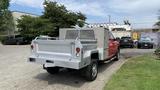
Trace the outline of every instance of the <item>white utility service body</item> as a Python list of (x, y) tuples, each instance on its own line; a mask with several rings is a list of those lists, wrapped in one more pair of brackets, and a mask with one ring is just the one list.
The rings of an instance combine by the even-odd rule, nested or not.
[(77, 69), (78, 70), (86, 67), (92, 63), (92, 59), (96, 60), (96, 62), (100, 60), (102, 61), (110, 58), (108, 51), (109, 51), (109, 34), (110, 34), (109, 30), (102, 28), (83, 28), (80, 30), (78, 30), (74, 28), (66, 28), (64, 29), (60, 29), (59, 35), (59, 40), (55, 40), (45, 39), (47, 40), (41, 39), (36, 39), (32, 41), (31, 48), (32, 46), (31, 54), (29, 58), (29, 62), (38, 63), (44, 65), (45, 68), (54, 67), (61, 67), (73, 69)]

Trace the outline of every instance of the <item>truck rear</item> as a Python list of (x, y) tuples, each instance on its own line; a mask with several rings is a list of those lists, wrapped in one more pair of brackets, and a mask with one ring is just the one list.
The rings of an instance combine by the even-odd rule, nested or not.
[[(65, 32), (65, 38), (61, 38), (60, 40), (42, 39), (40, 39), (36, 38), (36, 39), (32, 41), (31, 48), (31, 55), (29, 58), (29, 62), (33, 62), (35, 63), (42, 64), (45, 70), (46, 69), (49, 73), (53, 74), (59, 71), (60, 68), (67, 68), (79, 70), (82, 69), (87, 66), (90, 65), (91, 62), (90, 57), (91, 59), (90, 54), (96, 52), (97, 54), (97, 42), (95, 39), (93, 30), (80, 30), (82, 31), (76, 30), (67, 30), (67, 32)], [(89, 76), (88, 77), (89, 80), (92, 80), (96, 78), (97, 74), (97, 63), (95, 67), (96, 70), (93, 77)]]

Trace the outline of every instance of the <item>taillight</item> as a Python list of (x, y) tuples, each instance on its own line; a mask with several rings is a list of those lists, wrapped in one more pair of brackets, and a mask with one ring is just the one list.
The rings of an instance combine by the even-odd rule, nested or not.
[(80, 55), (80, 48), (78, 46), (76, 49), (76, 56), (79, 57)]
[(77, 54), (78, 53), (80, 52), (80, 48), (78, 46), (76, 49)]
[(35, 48), (33, 47), (35, 46), (31, 45), (31, 49)]

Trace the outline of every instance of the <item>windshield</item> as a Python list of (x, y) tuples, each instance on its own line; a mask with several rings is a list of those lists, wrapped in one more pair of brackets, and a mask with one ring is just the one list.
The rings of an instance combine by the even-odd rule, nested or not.
[(94, 40), (95, 39), (94, 35), (94, 31), (92, 30), (79, 30), (81, 31), (75, 30), (68, 30), (66, 33), (66, 37), (64, 38), (69, 39), (77, 39), (79, 35), (78, 34), (80, 31), (80, 38), (78, 39), (82, 39), (85, 40), (83, 39), (87, 40), (89, 39), (90, 40)]

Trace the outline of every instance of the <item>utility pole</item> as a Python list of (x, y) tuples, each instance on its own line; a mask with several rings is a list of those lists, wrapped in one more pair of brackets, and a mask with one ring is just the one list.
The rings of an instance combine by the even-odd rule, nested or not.
[(108, 22), (110, 26), (111, 23), (111, 15), (108, 15), (108, 19), (109, 21)]

